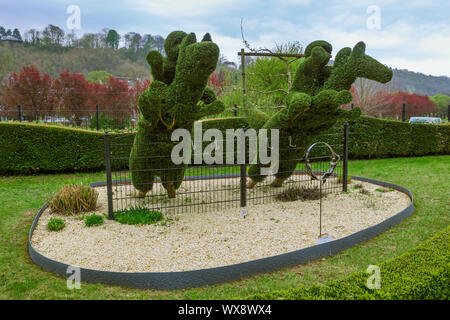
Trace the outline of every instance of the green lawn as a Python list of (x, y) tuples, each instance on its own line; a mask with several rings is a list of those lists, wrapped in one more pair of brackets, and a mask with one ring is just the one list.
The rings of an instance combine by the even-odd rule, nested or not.
[(76, 182), (87, 182), (105, 180), (104, 173), (65, 174), (32, 176), (0, 177), (0, 198), (2, 202), (0, 208), (0, 299), (189, 299), (224, 299), (236, 297), (240, 298), (253, 294), (274, 290), (280, 290), (301, 285), (324, 284), (330, 280), (340, 278), (356, 271), (365, 270), (369, 264), (377, 264), (400, 255), (449, 225), (450, 219), (450, 201), (448, 197), (450, 186), (450, 156), (431, 156), (418, 158), (406, 158), (354, 161), (350, 161), (350, 174), (391, 182), (410, 188), (415, 198), (415, 212), (413, 216), (387, 232), (361, 245), (356, 246), (325, 260), (318, 261), (268, 274), (256, 276), (242, 280), (210, 287), (173, 291), (139, 290), (95, 284), (82, 284), (81, 290), (67, 290), (65, 278), (47, 272), (32, 263), (27, 252), (27, 236), (34, 216), (45, 200), (65, 184)]

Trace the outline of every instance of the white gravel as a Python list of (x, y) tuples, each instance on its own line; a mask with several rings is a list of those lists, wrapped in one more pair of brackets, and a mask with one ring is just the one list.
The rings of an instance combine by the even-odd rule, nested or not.
[[(104, 226), (86, 228), (83, 220), (73, 216), (69, 217), (52, 214), (48, 208), (42, 215), (32, 237), (32, 245), (40, 253), (50, 258), (72, 265), (91, 269), (127, 272), (161, 272), (195, 270), (233, 264), (289, 252), (317, 244), (319, 232), (319, 200), (306, 201), (280, 202), (246, 207), (247, 216), (243, 219), (240, 208), (221, 209), (202, 212), (166, 213), (167, 218), (163, 223), (141, 226), (125, 225), (105, 219)], [(409, 197), (400, 192), (388, 190), (376, 185), (355, 181), (349, 185), (349, 193), (329, 194), (323, 198), (322, 232), (331, 235), (335, 239), (341, 238), (381, 222), (397, 213), (408, 205), (410, 201)], [(63, 217), (67, 226), (60, 232), (50, 232), (46, 230), (46, 224), (51, 217)], [(96, 188), (100, 192), (98, 213), (106, 213), (106, 198), (104, 188)], [(371, 194), (361, 194), (358, 189), (354, 189), (355, 184), (362, 184)], [(184, 187), (189, 188), (189, 182), (184, 182)], [(383, 189), (388, 192), (380, 192), (375, 189)], [(231, 183), (231, 179), (223, 179)]]

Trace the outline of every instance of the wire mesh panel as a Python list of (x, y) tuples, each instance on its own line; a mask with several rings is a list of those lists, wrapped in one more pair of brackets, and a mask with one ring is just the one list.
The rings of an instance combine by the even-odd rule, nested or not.
[[(334, 127), (326, 133), (317, 137), (305, 147), (300, 147), (292, 143), (285, 147), (279, 150), (280, 155), (287, 154), (301, 154), (300, 157), (293, 157), (288, 159), (281, 157), (278, 171), (275, 176), (271, 175), (258, 184), (252, 189), (248, 191), (247, 200), (250, 205), (264, 204), (274, 202), (284, 192), (289, 189), (296, 188), (313, 189), (319, 187), (319, 181), (313, 179), (305, 172), (305, 153), (309, 146), (316, 142), (327, 142), (340, 157), (340, 159), (333, 173), (322, 186), (323, 193), (337, 193), (342, 191), (343, 175), (344, 149), (344, 128), (340, 125)], [(312, 164), (312, 170), (318, 177), (323, 174), (330, 168), (330, 162), (332, 157), (328, 148), (323, 145), (319, 145), (313, 150), (312, 154), (309, 158)], [(278, 187), (274, 187), (274, 181), (277, 176), (285, 177), (290, 176)], [(253, 176), (249, 175), (250, 179)]]
[[(287, 159), (280, 159), (280, 168), (285, 168), (284, 162), (295, 162), (293, 172), (283, 183), (281, 187), (272, 187), (275, 176), (268, 176), (254, 187), (246, 190), (241, 178), (241, 170), (249, 168), (249, 164), (217, 164), (209, 165), (205, 164), (175, 165), (172, 161), (169, 150), (177, 143), (170, 141), (153, 141), (140, 145), (134, 144), (134, 134), (127, 135), (112, 135), (109, 144), (112, 188), (112, 210), (117, 211), (133, 208), (144, 207), (165, 213), (190, 212), (201, 212), (239, 207), (243, 205), (252, 205), (268, 203), (276, 201), (277, 195), (288, 188), (299, 187), (311, 188), (318, 187), (318, 182), (312, 180), (305, 172), (304, 157), (307, 147), (300, 150), (294, 144), (288, 147), (290, 153), (299, 152), (303, 157)], [(343, 127), (339, 126), (316, 138), (313, 142), (322, 141), (328, 143), (341, 158), (333, 174), (323, 186), (323, 192), (337, 193), (342, 190), (343, 157)], [(329, 167), (331, 158), (328, 148), (316, 147), (311, 157), (313, 171), (319, 175), (327, 171)], [(140, 152), (132, 155), (133, 160), (130, 164), (130, 153), (136, 152), (138, 147)], [(246, 183), (251, 180), (252, 176), (247, 173)], [(166, 148), (164, 153), (161, 148)], [(279, 170), (280, 174), (286, 173)]]

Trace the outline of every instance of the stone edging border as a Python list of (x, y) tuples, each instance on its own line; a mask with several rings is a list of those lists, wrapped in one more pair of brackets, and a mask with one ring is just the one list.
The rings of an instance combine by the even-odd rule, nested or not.
[[(345, 237), (325, 243), (274, 256), (259, 259), (231, 265), (198, 270), (174, 272), (144, 272), (134, 273), (105, 271), (80, 268), (81, 282), (99, 283), (144, 289), (173, 290), (195, 287), (202, 287), (236, 280), (258, 274), (267, 273), (285, 268), (299, 265), (338, 253), (355, 245), (366, 241), (376, 236), (411, 216), (414, 211), (413, 196), (408, 189), (398, 185), (366, 178), (353, 176), (352, 179), (375, 184), (393, 189), (402, 192), (410, 197), (411, 203), (400, 212), (378, 224), (362, 230)], [(48, 258), (36, 251), (31, 244), (31, 237), (41, 215), (48, 206), (47, 201), (38, 212), (29, 231), (28, 246), (29, 255), (33, 262), (46, 270), (68, 278), (67, 270), (70, 265)], [(91, 185), (101, 185), (101, 183), (92, 183)]]

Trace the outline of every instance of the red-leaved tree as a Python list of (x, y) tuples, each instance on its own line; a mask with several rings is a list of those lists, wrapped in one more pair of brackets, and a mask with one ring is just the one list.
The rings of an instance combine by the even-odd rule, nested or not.
[(75, 73), (71, 73), (66, 69), (61, 73), (59, 78), (55, 80), (54, 86), (59, 99), (59, 111), (66, 117), (71, 119), (79, 126), (80, 126), (84, 117), (89, 117), (93, 114), (92, 93), (92, 87), (82, 74)]
[(55, 93), (53, 89), (53, 82), (51, 78), (48, 74), (43, 74), (33, 65), (22, 67), (19, 74), (14, 72), (10, 74), (3, 89), (2, 102), (5, 107), (5, 113), (8, 117), (18, 119), (17, 105), (21, 105), (23, 116), (25, 120), (37, 120), (40, 118), (53, 113), (57, 102)]
[(122, 124), (127, 122), (130, 120), (132, 112), (130, 104), (130, 89), (128, 85), (127, 81), (118, 79), (110, 76), (104, 85), (103, 94), (103, 98), (101, 104), (102, 108), (117, 124), (121, 123)]
[(139, 98), (142, 93), (149, 87), (151, 83), (151, 79), (145, 79), (141, 81), (140, 80), (136, 81), (134, 85), (130, 90), (130, 104), (132, 109), (133, 117), (134, 119), (138, 113), (137, 107)]

